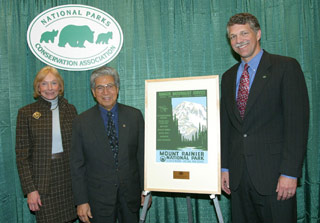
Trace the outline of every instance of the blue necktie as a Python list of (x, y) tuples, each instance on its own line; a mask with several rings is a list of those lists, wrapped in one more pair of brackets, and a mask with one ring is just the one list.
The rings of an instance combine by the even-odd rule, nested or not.
[(118, 142), (118, 138), (116, 132), (115, 124), (112, 118), (112, 112), (108, 111), (107, 113), (108, 119), (107, 130), (107, 134), (110, 146), (113, 153), (114, 161), (115, 159), (116, 166), (118, 166), (118, 151), (119, 147)]

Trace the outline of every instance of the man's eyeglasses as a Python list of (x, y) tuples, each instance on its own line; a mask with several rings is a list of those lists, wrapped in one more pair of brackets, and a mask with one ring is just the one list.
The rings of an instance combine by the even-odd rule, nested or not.
[(116, 86), (115, 83), (108, 83), (110, 84), (103, 85), (99, 85), (95, 87), (96, 91), (98, 91), (100, 93), (104, 92), (104, 89), (108, 90), (106, 91), (111, 91), (115, 90)]

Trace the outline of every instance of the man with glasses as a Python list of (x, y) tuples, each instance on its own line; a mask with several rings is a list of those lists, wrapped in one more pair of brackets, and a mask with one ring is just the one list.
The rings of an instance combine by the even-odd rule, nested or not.
[(139, 209), (144, 199), (142, 195), (144, 179), (144, 122), (142, 114), (140, 110), (118, 103), (117, 102), (120, 81), (117, 71), (110, 67), (102, 67), (92, 72), (90, 80), (92, 93), (96, 100), (97, 104), (77, 117), (74, 122), (73, 127), (71, 157), (71, 169), (73, 189), (78, 216), (82, 222), (102, 223), (113, 222), (135, 223), (139, 221)]

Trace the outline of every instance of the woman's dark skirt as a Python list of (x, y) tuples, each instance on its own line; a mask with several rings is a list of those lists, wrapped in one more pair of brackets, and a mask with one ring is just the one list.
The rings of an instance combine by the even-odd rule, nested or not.
[(51, 171), (50, 194), (40, 195), (40, 197), (42, 204), (39, 211), (36, 212), (37, 223), (62, 223), (69, 222), (77, 218), (76, 211), (76, 206), (75, 208), (72, 192), (72, 188), (70, 172), (69, 159), (62, 152), (61, 156), (53, 157), (51, 165)]

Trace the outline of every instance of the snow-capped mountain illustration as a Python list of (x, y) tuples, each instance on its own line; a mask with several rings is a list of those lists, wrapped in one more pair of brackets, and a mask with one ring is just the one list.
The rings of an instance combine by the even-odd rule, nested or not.
[(207, 115), (206, 108), (202, 105), (197, 103), (185, 101), (175, 107), (172, 112), (173, 112), (173, 118), (175, 115), (178, 120), (178, 128), (180, 132), (185, 139), (187, 139), (191, 140), (193, 135), (199, 130), (199, 124), (200, 122), (200, 126), (207, 127)]

